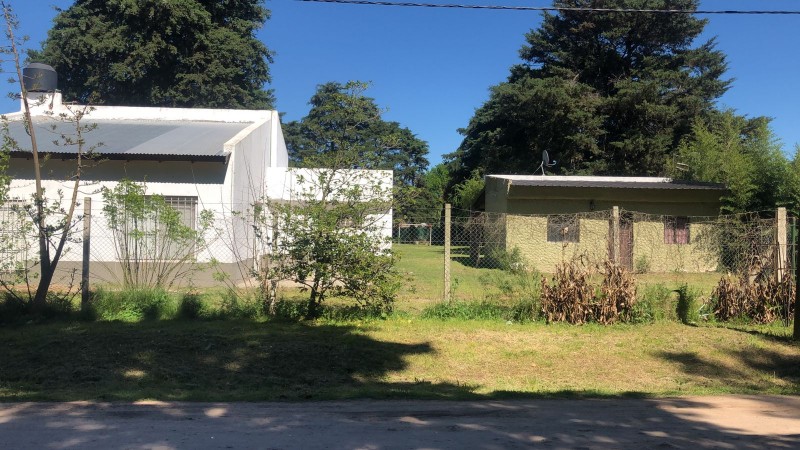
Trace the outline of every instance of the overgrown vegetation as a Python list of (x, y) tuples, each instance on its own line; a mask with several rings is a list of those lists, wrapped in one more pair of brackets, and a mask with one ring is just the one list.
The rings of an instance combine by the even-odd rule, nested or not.
[(603, 324), (609, 324), (630, 319), (631, 310), (636, 302), (636, 287), (632, 276), (625, 268), (606, 261), (600, 286), (596, 286), (590, 281), (591, 273), (587, 268), (573, 261), (558, 264), (551, 283), (543, 278), (541, 291), (543, 312), (547, 322), (567, 322), (573, 324), (581, 324), (589, 322), (597, 322)]
[(713, 312), (715, 319), (722, 321), (739, 320), (750, 320), (756, 323), (769, 323), (779, 320), (789, 320), (792, 316), (794, 308), (795, 290), (795, 283), (793, 277), (786, 275), (779, 281), (773, 276), (766, 276), (762, 273), (752, 278), (748, 275), (733, 276), (727, 275), (720, 279), (719, 283), (712, 293), (710, 308)]
[(205, 234), (213, 224), (212, 214), (207, 209), (200, 212), (197, 228), (187, 221), (176, 208), (166, 202), (164, 196), (148, 194), (146, 184), (123, 179), (112, 188), (102, 188), (103, 213), (112, 236), (117, 259), (120, 263), (122, 275), (121, 283), (124, 288), (136, 291), (149, 288), (169, 289), (176, 280), (188, 277), (198, 267), (195, 263), (196, 253), (204, 248)]

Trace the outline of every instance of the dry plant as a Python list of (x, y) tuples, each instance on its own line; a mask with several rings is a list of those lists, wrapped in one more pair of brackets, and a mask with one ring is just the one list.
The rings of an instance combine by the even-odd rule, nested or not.
[(745, 317), (757, 323), (770, 323), (782, 318), (790, 318), (793, 311), (795, 294), (795, 284), (792, 276), (784, 276), (781, 281), (777, 281), (774, 276), (769, 276), (763, 272), (754, 278), (745, 273), (737, 277), (728, 274), (722, 278), (712, 293), (712, 298), (715, 299), (714, 312), (716, 319), (723, 321)]
[(583, 324), (591, 318), (591, 303), (594, 297), (594, 290), (589, 282), (589, 271), (574, 261), (560, 263), (556, 268), (552, 286), (545, 277), (542, 280), (541, 300), (543, 313), (548, 323), (565, 321), (572, 324)]
[(543, 313), (548, 323), (553, 322), (567, 322), (573, 324), (581, 324), (592, 321), (606, 325), (615, 323), (627, 317), (636, 300), (635, 280), (627, 269), (610, 261), (605, 261), (601, 285), (597, 288), (590, 283), (592, 268), (573, 260), (558, 265), (551, 284), (546, 278), (542, 278), (541, 300)]
[(599, 323), (606, 324), (611, 324), (616, 322), (627, 314), (636, 301), (636, 291), (635, 280), (629, 271), (624, 267), (607, 260), (604, 264), (604, 276), (600, 291), (600, 296), (595, 304), (595, 318)]

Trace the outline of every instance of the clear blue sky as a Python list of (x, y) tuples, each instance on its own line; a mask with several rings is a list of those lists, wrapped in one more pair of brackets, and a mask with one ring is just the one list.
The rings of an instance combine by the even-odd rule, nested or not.
[[(317, 85), (329, 81), (363, 80), (373, 82), (368, 94), (386, 111), (385, 119), (399, 122), (430, 144), (430, 163), (439, 163), (441, 155), (454, 151), (462, 140), (456, 129), (466, 126), (475, 109), (487, 99), (489, 87), (504, 80), (511, 65), (519, 62), (518, 51), (524, 41), (524, 34), (541, 23), (541, 14), (536, 12), (410, 8), (305, 3), (287, 0), (273, 0), (266, 3), (273, 15), (258, 35), (276, 54), (271, 68), (278, 109), (285, 114), (284, 120), (300, 119), (308, 112), (307, 103)], [(765, 115), (773, 118), (772, 126), (786, 153), (793, 154), (795, 144), (800, 143), (800, 31), (800, 16), (754, 16), (712, 15), (702, 39), (717, 36), (718, 46), (728, 57), (729, 69), (727, 76), (735, 79), (732, 88), (718, 103), (749, 116)], [(68, 7), (72, 0), (10, 0), (21, 21), (21, 32), (31, 37), (30, 45), (36, 48), (45, 37), (55, 12), (51, 6)], [(800, 10), (800, 0), (702, 0), (701, 9), (767, 9)], [(550, 0), (462, 0), (456, 3), (530, 6), (550, 6)], [(6, 99), (1, 111), (18, 111), (18, 102)]]

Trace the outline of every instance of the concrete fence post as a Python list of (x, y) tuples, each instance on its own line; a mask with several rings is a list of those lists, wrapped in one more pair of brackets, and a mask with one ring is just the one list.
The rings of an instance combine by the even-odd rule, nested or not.
[(451, 251), (451, 206), (449, 203), (445, 205), (444, 236), (444, 288), (443, 297), (444, 301), (449, 303), (451, 300), (451, 282), (450, 275), (451, 277), (450, 269), (451, 259), (450, 255)]
[(612, 246), (611, 257), (614, 264), (620, 264), (620, 210), (618, 206), (613, 206), (612, 211), (612, 222), (611, 231), (610, 242)]
[(797, 341), (800, 340), (800, 225), (796, 216), (794, 219), (793, 241), (794, 259), (793, 257), (794, 265), (795, 287), (794, 310), (793, 339)]
[(777, 209), (776, 222), (776, 228), (777, 248), (775, 266), (776, 281), (781, 282), (785, 275), (787, 270), (788, 254), (787, 235), (787, 211), (785, 207), (781, 207)]
[(83, 249), (82, 266), (81, 289), (81, 311), (86, 311), (89, 305), (89, 296), (90, 286), (89, 282), (90, 276), (90, 249), (91, 227), (91, 198), (87, 196), (84, 200), (83, 233)]

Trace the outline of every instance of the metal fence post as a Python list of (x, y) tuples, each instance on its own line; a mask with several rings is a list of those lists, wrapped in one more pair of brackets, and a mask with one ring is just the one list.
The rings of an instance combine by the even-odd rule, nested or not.
[(444, 301), (449, 303), (451, 299), (450, 258), (451, 246), (451, 205), (449, 204), (445, 204), (444, 240), (444, 291), (443, 295)]
[(81, 290), (81, 311), (86, 311), (89, 304), (89, 293), (90, 255), (91, 220), (91, 198), (87, 196), (84, 200), (83, 233), (83, 254), (82, 267)]

